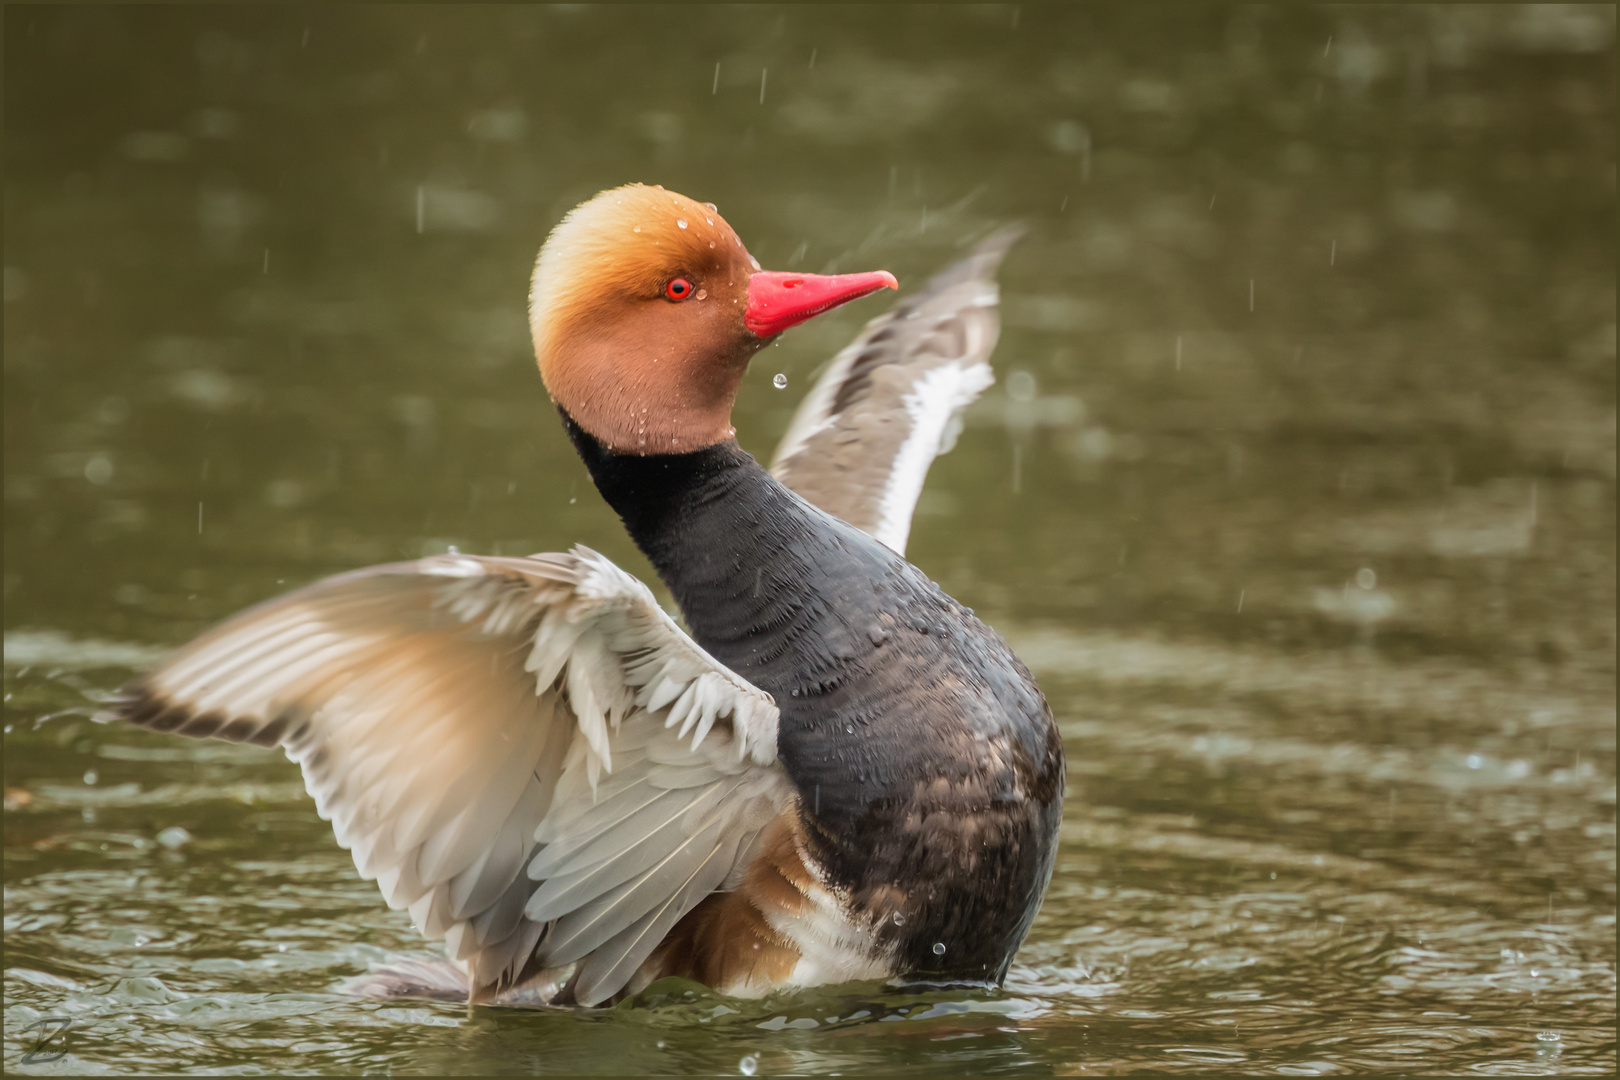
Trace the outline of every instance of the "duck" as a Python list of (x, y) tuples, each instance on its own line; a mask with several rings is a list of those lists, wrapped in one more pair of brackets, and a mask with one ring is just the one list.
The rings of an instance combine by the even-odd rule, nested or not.
[(994, 380), (987, 360), (999, 332), (996, 269), (1017, 231), (999, 232), (866, 327), (829, 365), (797, 411), (768, 470), (738, 445), (731, 410), (753, 355), (796, 324), (899, 283), (888, 271), (821, 275), (763, 270), (714, 205), (639, 182), (606, 190), (568, 212), (545, 239), (532, 275), (528, 313), (541, 380), (587, 473), (672, 597), (681, 621), (662, 608), (647, 585), (588, 547), (518, 558), (454, 552), (340, 573), (263, 602), (222, 622), (125, 686), (112, 715), (148, 730), (282, 748), (358, 871), (445, 956), (378, 968), (356, 993), (455, 997), (471, 1004), (611, 1005), (673, 975), (740, 998), (852, 982), (998, 987), (1031, 925), (1053, 872), (1064, 789), (1064, 750), (1051, 710), (1031, 675), (1000, 636), (904, 558), (912, 514), (931, 461), (954, 440), (963, 408)]

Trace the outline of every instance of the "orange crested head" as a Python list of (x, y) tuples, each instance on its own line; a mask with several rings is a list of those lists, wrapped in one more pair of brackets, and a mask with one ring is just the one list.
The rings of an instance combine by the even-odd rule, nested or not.
[(529, 313), (534, 346), (543, 380), (554, 401), (591, 435), (618, 452), (645, 454), (687, 452), (733, 437), (729, 413), (752, 354), (785, 328), (855, 297), (895, 283), (892, 275), (797, 275), (764, 273), (716, 208), (659, 187), (633, 184), (605, 191), (575, 208), (558, 224), (542, 248), (532, 278)]

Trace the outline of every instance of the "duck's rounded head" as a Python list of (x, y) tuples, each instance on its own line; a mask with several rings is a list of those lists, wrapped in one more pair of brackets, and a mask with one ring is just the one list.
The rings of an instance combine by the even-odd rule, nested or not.
[(557, 225), (539, 253), (530, 294), (531, 331), (542, 378), (553, 400), (591, 436), (622, 453), (653, 454), (688, 452), (734, 437), (730, 416), (738, 387), (753, 353), (786, 328), (847, 301), (897, 283), (888, 272), (829, 276), (764, 272), (716, 208), (659, 187), (634, 184), (605, 191), (575, 208)]

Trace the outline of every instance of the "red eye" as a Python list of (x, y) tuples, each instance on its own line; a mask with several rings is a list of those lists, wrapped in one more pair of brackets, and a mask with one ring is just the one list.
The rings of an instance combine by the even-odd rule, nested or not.
[(678, 277), (670, 281), (666, 287), (666, 296), (673, 300), (683, 300), (689, 297), (693, 291), (693, 287), (688, 280)]

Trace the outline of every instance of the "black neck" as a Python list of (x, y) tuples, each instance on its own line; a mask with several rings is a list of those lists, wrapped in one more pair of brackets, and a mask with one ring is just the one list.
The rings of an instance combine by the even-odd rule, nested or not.
[[(614, 453), (563, 413), (564, 423), (599, 492), (620, 516), (631, 536), (673, 594), (697, 640), (740, 673), (749, 668), (747, 643), (759, 644), (761, 626), (776, 622), (771, 613), (784, 596), (798, 593), (783, 589), (827, 569), (818, 534), (848, 528), (814, 509), (779, 483), (732, 439), (684, 454), (644, 455)], [(774, 694), (782, 687), (763, 686)]]
[[(999, 639), (900, 557), (857, 529), (813, 507), (779, 483), (732, 440), (686, 454), (639, 456), (612, 453), (563, 414), (567, 428), (596, 485), (678, 601), (694, 639), (720, 662), (775, 698), (779, 711), (778, 760), (798, 790), (801, 837), (810, 860), (859, 906), (886, 920), (895, 901), (908, 913), (903, 931), (887, 923), (906, 971), (997, 981), (1032, 918), (1052, 862), (1063, 773), (1061, 741), (1039, 692)], [(952, 943), (945, 961), (932, 951), (940, 941)], [(958, 858), (970, 837), (972, 854)]]

